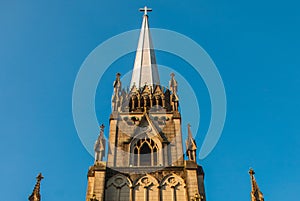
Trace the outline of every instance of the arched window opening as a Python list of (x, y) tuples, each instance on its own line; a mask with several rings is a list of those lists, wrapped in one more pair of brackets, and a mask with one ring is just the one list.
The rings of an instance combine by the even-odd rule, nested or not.
[(144, 100), (142, 102), (144, 103), (140, 105), (142, 106), (140, 107), (150, 107), (150, 100), (149, 96), (145, 95), (145, 97), (144, 95), (142, 99)]
[(154, 147), (155, 145), (154, 141), (152, 140), (150, 140), (150, 143), (151, 147)]
[(138, 105), (138, 100), (136, 96), (134, 94), (131, 98), (131, 102), (130, 107), (131, 111), (136, 109)]
[(134, 166), (138, 166), (138, 148), (134, 148)]
[(158, 99), (158, 104), (156, 105), (161, 106), (162, 106), (162, 98), (160, 96)]
[(149, 144), (146, 142), (144, 142), (140, 149), (140, 166), (151, 166), (151, 151), (152, 153), (150, 146), (149, 148)]
[(191, 160), (195, 161), (194, 160), (194, 158), (192, 152), (191, 154)]
[(158, 108), (161, 106), (162, 106), (162, 100), (161, 96), (158, 95), (154, 97), (153, 101), (153, 105), (157, 106), (155, 107)]
[(158, 147), (154, 147), (153, 152), (153, 165), (157, 165), (158, 164), (157, 160), (158, 158), (157, 153), (158, 155), (157, 148)]
[(158, 147), (156, 143), (151, 139), (141, 139), (136, 142), (136, 143), (132, 148), (133, 155), (132, 160), (134, 166), (157, 166), (158, 164)]
[(133, 107), (132, 106), (132, 100), (128, 101), (123, 104), (125, 105), (124, 108), (126, 109), (128, 103), (129, 109), (131, 111)]
[(143, 108), (144, 106), (144, 98), (142, 96), (140, 99), (140, 107)]
[(138, 106), (138, 99), (135, 95), (134, 100), (134, 104), (135, 110)]

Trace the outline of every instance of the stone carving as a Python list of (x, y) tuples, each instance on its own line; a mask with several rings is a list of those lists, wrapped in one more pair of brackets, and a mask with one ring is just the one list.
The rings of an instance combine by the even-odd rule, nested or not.
[(95, 143), (94, 147), (95, 155), (95, 163), (99, 161), (102, 161), (105, 153), (105, 144), (106, 142), (104, 136), (104, 126), (103, 123), (100, 127), (100, 133), (98, 138)]

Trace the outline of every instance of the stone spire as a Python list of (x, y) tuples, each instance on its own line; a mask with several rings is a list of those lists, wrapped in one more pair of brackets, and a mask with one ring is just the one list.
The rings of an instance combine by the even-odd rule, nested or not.
[(169, 82), (169, 86), (171, 91), (172, 91), (173, 94), (177, 95), (177, 91), (178, 87), (177, 81), (175, 79), (175, 75), (176, 74), (172, 73), (170, 74), (171, 78)]
[(251, 201), (264, 201), (264, 198), (262, 193), (259, 188), (255, 178), (254, 175), (255, 173), (253, 169), (251, 168), (249, 171), (251, 183), (252, 188), (251, 195)]
[(103, 160), (103, 159), (105, 152), (105, 144), (106, 142), (104, 136), (104, 127), (106, 127), (102, 124), (100, 127), (100, 133), (98, 138), (95, 143), (94, 147), (95, 155), (95, 163), (96, 163)]
[(189, 123), (188, 126), (188, 137), (186, 141), (186, 143), (187, 155), (189, 160), (192, 161), (196, 162), (196, 153), (197, 147), (190, 128), (191, 127)]
[(120, 78), (121, 74), (119, 73), (117, 73), (116, 76), (116, 78), (113, 84), (114, 90), (114, 92), (112, 98), (112, 109), (113, 111), (117, 111), (117, 110), (120, 105), (120, 100), (121, 102), (120, 97), (121, 93), (122, 85)]
[(36, 178), (37, 181), (33, 191), (31, 195), (30, 195), (28, 199), (30, 200), (28, 201), (39, 201), (41, 200), (40, 191), (40, 184), (42, 179), (44, 178), (40, 172), (39, 174)]
[(160, 81), (159, 77), (158, 70), (156, 63), (156, 59), (149, 28), (148, 21), (148, 17), (147, 12), (152, 11), (152, 10), (146, 7), (143, 8), (139, 10), (144, 12), (142, 25), (140, 33), (138, 45), (135, 58), (134, 65), (130, 87), (132, 87), (135, 85), (138, 89), (142, 87), (147, 84), (148, 86), (159, 85)]
[(173, 108), (173, 111), (178, 111), (179, 101), (178, 94), (177, 96), (177, 91), (178, 85), (176, 80), (175, 79), (175, 75), (176, 74), (172, 73), (170, 74), (171, 78), (169, 82), (170, 91), (172, 92), (171, 96), (170, 96), (172, 108)]

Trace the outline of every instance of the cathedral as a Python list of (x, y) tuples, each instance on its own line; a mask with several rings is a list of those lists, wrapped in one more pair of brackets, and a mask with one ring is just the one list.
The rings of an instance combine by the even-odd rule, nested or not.
[[(177, 93), (177, 82), (174, 74), (170, 72), (169, 86), (161, 86), (160, 80), (148, 22), (148, 14), (151, 10), (146, 7), (140, 10), (144, 12), (132, 74), (129, 91), (122, 88), (121, 76), (118, 72), (113, 83), (112, 110), (109, 118), (108, 141), (104, 137), (104, 125), (100, 125), (100, 134), (94, 145), (95, 155), (95, 160), (93, 165), (88, 169), (87, 182), (86, 201), (206, 201), (204, 182), (204, 172), (202, 166), (197, 164), (196, 155), (197, 147), (189, 125), (185, 128), (181, 125), (181, 114), (178, 110), (180, 99)], [(252, 186), (251, 201), (264, 201), (263, 195), (259, 189), (252, 168), (249, 172)], [(29, 199), (31, 201), (40, 201), (40, 183), (43, 178), (39, 173), (36, 185)], [(188, 134), (187, 139), (181, 139), (184, 128)], [(182, 147), (185, 142), (185, 149)]]

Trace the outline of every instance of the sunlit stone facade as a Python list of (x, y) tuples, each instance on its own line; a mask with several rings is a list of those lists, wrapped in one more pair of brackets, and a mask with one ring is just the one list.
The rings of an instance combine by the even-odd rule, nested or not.
[(95, 145), (95, 164), (89, 168), (86, 201), (179, 201), (206, 200), (204, 188), (204, 175), (202, 167), (196, 163), (196, 151), (197, 147), (188, 125), (188, 139), (186, 139), (186, 151), (183, 150), (181, 115), (178, 109), (179, 105), (179, 98), (177, 94), (177, 82), (173, 73), (171, 76), (168, 88), (160, 85), (154, 50), (148, 25), (147, 7), (145, 9), (139, 42), (136, 54), (133, 73), (129, 91), (123, 89), (120, 77), (118, 73), (113, 84), (112, 111), (110, 117), (108, 146), (106, 162), (102, 161), (106, 144), (103, 135), (104, 130), (102, 126), (98, 140)]

